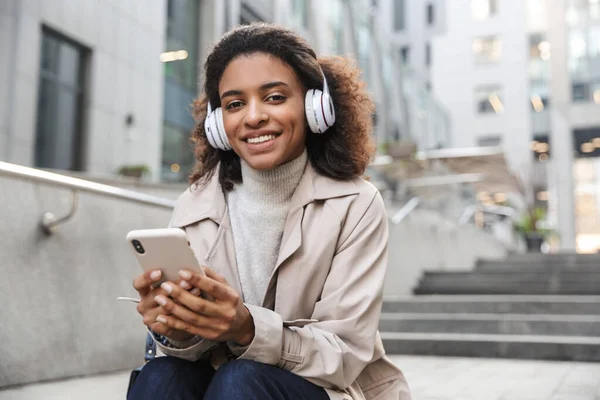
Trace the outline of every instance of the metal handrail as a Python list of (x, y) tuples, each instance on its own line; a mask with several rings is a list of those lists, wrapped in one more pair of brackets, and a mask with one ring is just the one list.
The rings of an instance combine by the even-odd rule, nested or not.
[(518, 214), (513, 208), (505, 206), (492, 205), (480, 204), (473, 204), (466, 207), (463, 213), (459, 219), (459, 224), (464, 225), (468, 224), (470, 220), (478, 211), (491, 214), (498, 215), (510, 218), (514, 221), (518, 219)]
[(78, 201), (77, 197), (79, 192), (86, 192), (99, 195), (162, 208), (173, 209), (175, 205), (175, 200), (167, 199), (134, 191), (89, 181), (60, 174), (23, 166), (0, 161), (0, 175), (18, 179), (67, 188), (72, 190), (73, 194), (73, 201), (71, 209), (68, 214), (62, 217), (58, 218), (49, 212), (45, 213), (40, 223), (41, 229), (48, 235), (52, 234), (56, 226), (67, 221), (74, 215)]
[(420, 203), (420, 197), (413, 197), (390, 219), (393, 224), (399, 224), (411, 213), (415, 210)]

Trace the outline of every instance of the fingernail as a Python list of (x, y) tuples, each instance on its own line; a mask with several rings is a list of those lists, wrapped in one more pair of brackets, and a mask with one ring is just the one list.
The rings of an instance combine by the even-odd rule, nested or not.
[(173, 292), (173, 288), (170, 283), (165, 282), (161, 284), (161, 288), (163, 288), (167, 293), (171, 294)]
[(156, 281), (160, 279), (161, 275), (162, 274), (160, 270), (155, 270), (157, 271), (153, 271), (150, 275), (150, 278), (154, 281)]
[(166, 318), (162, 316), (158, 316), (156, 320), (161, 323), (166, 324), (167, 322)]
[(200, 289), (198, 288), (194, 288), (190, 291), (190, 295), (191, 294), (196, 296), (200, 294)]
[(163, 296), (159, 295), (158, 295), (154, 297), (155, 302), (162, 306), (166, 305), (167, 301)]
[(191, 279), (192, 276), (191, 273), (185, 270), (180, 270), (179, 273), (180, 277), (187, 280)]
[(187, 290), (191, 289), (191, 285), (188, 282), (184, 281), (180, 281), (179, 286), (185, 290)]

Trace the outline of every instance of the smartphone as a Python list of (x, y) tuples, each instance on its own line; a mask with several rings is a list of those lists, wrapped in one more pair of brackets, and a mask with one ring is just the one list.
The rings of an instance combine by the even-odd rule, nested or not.
[(159, 269), (162, 271), (162, 279), (155, 285), (159, 285), (165, 281), (170, 281), (177, 282), (180, 278), (178, 273), (182, 269), (187, 269), (204, 275), (204, 272), (191, 248), (186, 234), (184, 230), (177, 228), (165, 228), (163, 229), (155, 229), (135, 230), (131, 231), (127, 234), (126, 239), (130, 245), (140, 265), (144, 271)]

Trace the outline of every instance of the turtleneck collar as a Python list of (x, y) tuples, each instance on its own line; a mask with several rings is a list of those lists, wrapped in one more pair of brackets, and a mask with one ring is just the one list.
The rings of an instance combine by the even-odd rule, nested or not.
[(306, 148), (300, 156), (293, 160), (269, 170), (257, 170), (253, 169), (245, 162), (241, 159), (242, 184), (236, 185), (236, 190), (240, 189), (246, 191), (251, 198), (270, 204), (278, 204), (290, 200), (301, 178), (307, 164), (308, 158)]

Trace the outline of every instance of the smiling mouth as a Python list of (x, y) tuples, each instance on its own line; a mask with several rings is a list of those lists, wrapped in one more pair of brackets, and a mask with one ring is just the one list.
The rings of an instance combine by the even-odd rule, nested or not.
[(281, 134), (270, 134), (266, 135), (261, 136), (244, 139), (247, 143), (252, 144), (258, 144), (270, 141), (276, 139)]

